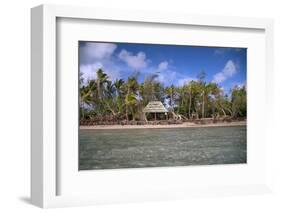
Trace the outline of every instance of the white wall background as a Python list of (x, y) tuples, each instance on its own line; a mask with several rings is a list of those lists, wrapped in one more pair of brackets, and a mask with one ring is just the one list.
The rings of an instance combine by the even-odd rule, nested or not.
[[(0, 116), (0, 170), (0, 212), (36, 212), (41, 210), (29, 204), (30, 172), (30, 114), (29, 110), (30, 104), (30, 8), (43, 3), (68, 4), (72, 5), (106, 7), (128, 9), (148, 10), (166, 12), (182, 12), (194, 14), (207, 14), (256, 17), (267, 17), (275, 19), (275, 88), (274, 95), (276, 99), (274, 108), (269, 111), (275, 110), (276, 116), (275, 121), (277, 125), (280, 119), (281, 99), (281, 64), (280, 60), (281, 56), (281, 17), (279, 0), (247, 0), (234, 0), (230, 1), (220, 0), (205, 1), (201, 0), (184, 0), (162, 1), (143, 0), (139, 1), (119, 0), (81, 0), (77, 2), (73, 0), (40, 1), (36, 0), (9, 0), (1, 2), (0, 11), (0, 24), (1, 28), (0, 35), (0, 89), (1, 93)], [(69, 209), (52, 209), (46, 211), (57, 212), (65, 211), (72, 212), (80, 211), (87, 212), (181, 212), (280, 212), (281, 208), (280, 202), (281, 198), (281, 166), (277, 163), (281, 161), (281, 145), (280, 132), (276, 132), (272, 146), (274, 151), (273, 162), (275, 186), (274, 194), (268, 195), (195, 199), (180, 201), (149, 203), (129, 204), (73, 208)]]

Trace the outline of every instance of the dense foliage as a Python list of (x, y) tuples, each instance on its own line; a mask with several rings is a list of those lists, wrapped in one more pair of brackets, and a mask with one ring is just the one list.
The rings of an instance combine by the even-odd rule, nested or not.
[(154, 100), (161, 101), (170, 112), (174, 115), (181, 115), (188, 119), (196, 119), (222, 117), (239, 118), (245, 118), (247, 113), (246, 92), (245, 86), (241, 87), (237, 86), (233, 87), (228, 96), (215, 82), (205, 82), (205, 72), (200, 72), (196, 80), (191, 81), (181, 86), (175, 86), (173, 85), (166, 87), (157, 80), (158, 75), (149, 75), (143, 82), (139, 83), (137, 74), (129, 77), (128, 79), (118, 79), (112, 82), (103, 70), (99, 69), (96, 74), (96, 79), (85, 80), (80, 73), (80, 119), (93, 119), (98, 117), (106, 120), (107, 117), (114, 117), (119, 120), (123, 119), (130, 120), (144, 120), (142, 110), (149, 102)]

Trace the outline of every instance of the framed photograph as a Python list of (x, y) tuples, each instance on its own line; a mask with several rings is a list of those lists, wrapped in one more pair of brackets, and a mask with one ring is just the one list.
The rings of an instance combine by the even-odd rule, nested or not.
[(32, 9), (32, 95), (32, 130), (31, 195), (32, 203), (41, 207), (53, 207), (125, 202), (132, 202), (189, 198), (187, 197), (235, 195), (270, 192), (271, 179), (269, 153), (270, 145), (271, 117), (263, 112), (274, 103), (271, 95), (273, 72), (273, 20), (265, 19), (150, 13), (143, 11), (125, 11), (44, 5)]

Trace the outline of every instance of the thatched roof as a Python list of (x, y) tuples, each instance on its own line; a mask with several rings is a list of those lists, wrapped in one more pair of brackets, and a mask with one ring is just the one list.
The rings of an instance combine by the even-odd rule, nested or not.
[(158, 113), (162, 112), (163, 113), (168, 112), (168, 111), (160, 101), (150, 101), (147, 105), (143, 110), (143, 112), (148, 113), (156, 113), (154, 112)]

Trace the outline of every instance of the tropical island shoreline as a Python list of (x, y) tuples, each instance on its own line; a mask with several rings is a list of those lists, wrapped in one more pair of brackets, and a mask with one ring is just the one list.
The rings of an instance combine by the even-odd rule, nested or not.
[(198, 124), (191, 122), (186, 122), (179, 124), (161, 124), (155, 125), (151, 124), (137, 125), (94, 125), (86, 126), (82, 125), (80, 126), (80, 130), (94, 130), (113, 129), (145, 129), (170, 128), (189, 128), (216, 127), (223, 127), (242, 126), (246, 126), (248, 122), (244, 121), (233, 121), (231, 122), (222, 122), (214, 123), (202, 124)]

